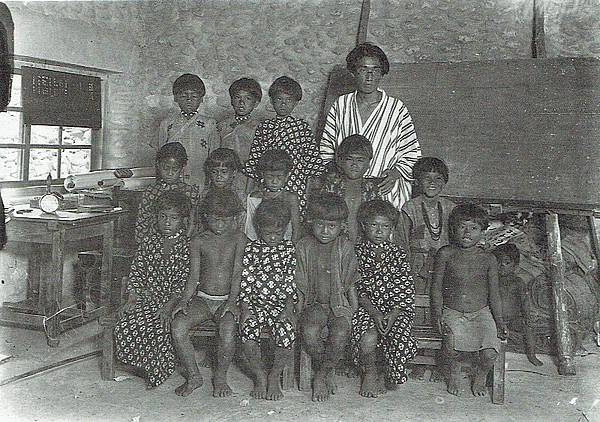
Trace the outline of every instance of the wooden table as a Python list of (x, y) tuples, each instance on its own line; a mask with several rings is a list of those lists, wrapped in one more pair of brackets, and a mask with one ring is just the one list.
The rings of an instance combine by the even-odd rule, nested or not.
[[(47, 214), (38, 209), (31, 209), (26, 206), (19, 206), (13, 211), (12, 218), (6, 226), (9, 242), (25, 242), (34, 244), (32, 260), (37, 261), (29, 276), (33, 285), (40, 285), (35, 295), (20, 303), (4, 303), (0, 311), (0, 324), (28, 328), (45, 330), (49, 346), (54, 347), (59, 345), (58, 335), (64, 330), (88, 321), (101, 315), (110, 301), (112, 289), (112, 265), (113, 243), (115, 220), (126, 212), (119, 208), (106, 212), (95, 213), (66, 211), (59, 211), (55, 214)], [(95, 309), (83, 311), (85, 307), (57, 313), (65, 307), (62, 300), (64, 255), (66, 242), (89, 239), (102, 236), (101, 300)], [(39, 265), (39, 258), (48, 247), (44, 245), (49, 245), (51, 250), (50, 266)]]

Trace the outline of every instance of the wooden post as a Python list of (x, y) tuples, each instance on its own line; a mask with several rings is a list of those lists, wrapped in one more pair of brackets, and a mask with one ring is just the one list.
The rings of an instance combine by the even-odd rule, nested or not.
[(596, 259), (597, 265), (597, 272), (600, 272), (600, 218), (596, 216), (588, 216), (588, 222), (590, 230), (590, 238), (592, 249)]
[(357, 36), (357, 45), (361, 44), (366, 42), (367, 38), (368, 23), (369, 19), (370, 11), (370, 0), (363, 0), (362, 2), (361, 11), (359, 19), (359, 26)]
[(569, 328), (568, 312), (566, 306), (566, 294), (564, 276), (565, 270), (561, 247), (560, 230), (557, 213), (550, 212), (545, 216), (549, 259), (550, 261), (550, 273), (553, 294), (556, 337), (558, 353), (558, 372), (562, 375), (575, 375), (576, 372), (572, 356), (572, 343)]
[(532, 58), (546, 58), (545, 41), (544, 4), (544, 0), (534, 0), (533, 5), (532, 42), (531, 46), (532, 50)]

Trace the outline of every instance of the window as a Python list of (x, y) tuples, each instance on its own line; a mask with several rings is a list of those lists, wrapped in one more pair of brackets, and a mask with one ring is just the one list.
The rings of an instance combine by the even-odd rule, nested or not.
[[(86, 111), (86, 107), (70, 97), (63, 103), (71, 105), (71, 110), (67, 110), (66, 118), (62, 118), (51, 101), (63, 101), (55, 95), (58, 90), (66, 96), (67, 84), (62, 85), (62, 81), (43, 79), (45, 74), (68, 75), (77, 78), (97, 79), (96, 93), (96, 108), (100, 108), (100, 82), (99, 78), (76, 74), (72, 69), (53, 66), (53, 71), (42, 68), (28, 68), (22, 63), (16, 62), (13, 77), (11, 100), (6, 112), (0, 114), (0, 182), (29, 181), (44, 181), (49, 173), (53, 179), (65, 178), (69, 174), (88, 172), (93, 168), (93, 153), (97, 147), (101, 138), (101, 110), (96, 110), (95, 123), (73, 116), (82, 110)], [(28, 93), (24, 76), (33, 71), (45, 85), (31, 89), (31, 81)], [(77, 91), (80, 87), (75, 84), (76, 79), (67, 80), (70, 92)], [(80, 83), (84, 87), (87, 92), (86, 83)], [(51, 96), (47, 93), (54, 90)], [(70, 73), (60, 73), (56, 70)]]

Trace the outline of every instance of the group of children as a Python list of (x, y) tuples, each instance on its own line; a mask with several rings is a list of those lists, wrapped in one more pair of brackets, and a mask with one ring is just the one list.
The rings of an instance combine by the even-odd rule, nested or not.
[[(285, 76), (276, 79), (268, 91), (276, 117), (258, 122), (251, 114), (263, 95), (259, 83), (246, 77), (234, 82), (229, 89), (234, 115), (218, 123), (197, 112), (206, 89), (198, 76), (186, 74), (175, 80), (172, 93), (182, 112), (161, 123), (161, 146), (156, 155), (157, 182), (145, 191), (138, 212), (135, 234), (137, 249), (127, 288), (129, 294), (114, 332), (118, 359), (143, 371), (149, 388), (162, 384), (174, 371), (177, 361), (182, 366), (185, 382), (174, 391), (184, 397), (203, 384), (189, 332), (193, 326), (212, 320), (218, 329), (216, 362), (212, 380), (214, 397), (230, 396), (232, 391), (227, 382), (227, 372), (237, 349), (238, 338), (254, 383), (251, 397), (274, 400), (283, 398), (279, 380), (299, 340), (313, 361), (313, 401), (324, 401), (335, 392), (334, 372), (349, 345), (351, 360), (362, 374), (360, 395), (372, 398), (407, 381), (407, 365), (417, 352), (417, 343), (411, 332), (415, 315), (415, 293), (431, 293), (432, 321), (444, 338), (444, 360), (448, 367), (448, 391), (456, 395), (462, 352), (480, 352), (472, 389), (475, 395), (485, 395), (485, 378), (494, 361), (499, 339), (507, 335), (503, 309), (511, 309), (513, 319), (527, 306), (507, 297), (515, 306), (504, 306), (501, 285), (514, 292), (515, 254), (505, 248), (495, 251), (498, 258), (479, 247), (487, 226), (487, 216), (481, 208), (470, 204), (458, 206), (440, 196), (448, 179), (448, 168), (439, 158), (421, 157), (412, 170), (420, 194), (405, 203), (400, 211), (382, 198), (378, 188), (382, 179), (364, 177), (373, 156), (373, 145), (363, 136), (357, 134), (346, 137), (336, 149), (334, 163), (323, 166), (317, 144), (306, 121), (291, 116), (303, 93), (299, 83)], [(272, 362), (265, 366), (260, 342), (266, 334), (274, 344)], [(533, 347), (528, 347), (528, 357), (538, 362)]]

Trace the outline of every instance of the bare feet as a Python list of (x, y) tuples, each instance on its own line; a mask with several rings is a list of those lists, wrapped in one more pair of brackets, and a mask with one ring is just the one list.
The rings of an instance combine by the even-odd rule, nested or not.
[(232, 391), (226, 380), (226, 376), (215, 375), (213, 379), (213, 397), (227, 397), (232, 395)]
[(387, 391), (385, 379), (383, 372), (380, 372), (377, 379), (377, 392), (380, 394), (385, 394)]
[(412, 370), (408, 376), (412, 379), (422, 381), (424, 380), (425, 371), (425, 367), (423, 366), (417, 366), (412, 369)]
[(460, 375), (460, 365), (456, 362), (452, 362), (450, 365), (450, 372), (448, 378), (447, 390), (450, 394), (458, 396), (459, 394), (458, 380)]
[(528, 358), (529, 362), (536, 366), (541, 366), (544, 364), (536, 357), (535, 353), (528, 353), (527, 356), (527, 360)]
[(378, 377), (376, 370), (367, 370), (364, 376), (361, 387), (360, 391), (360, 395), (364, 397), (375, 398), (379, 395), (380, 389)]
[(325, 401), (329, 399), (330, 392), (327, 383), (327, 376), (321, 372), (318, 372), (315, 376), (313, 380), (313, 389), (312, 400), (319, 402)]
[(327, 389), (330, 395), (334, 395), (337, 391), (337, 385), (335, 381), (335, 373), (334, 371), (330, 371), (328, 377), (327, 375), (326, 381)]
[(486, 384), (487, 374), (489, 371), (489, 369), (485, 369), (478, 367), (474, 377), (472, 388), (473, 395), (482, 397), (487, 395), (487, 389)]
[(256, 375), (254, 383), (254, 388), (250, 394), (252, 398), (259, 399), (266, 399), (267, 389), (266, 387), (267, 383), (267, 378), (266, 373), (263, 371), (257, 375)]
[(203, 377), (199, 374), (189, 378), (180, 386), (176, 388), (175, 393), (179, 396), (185, 397), (192, 393), (196, 389), (203, 385)]
[(282, 399), (284, 396), (281, 390), (280, 385), (280, 381), (281, 373), (277, 372), (273, 373), (273, 370), (269, 375), (268, 380), (266, 396), (266, 400), (272, 400), (276, 401)]

